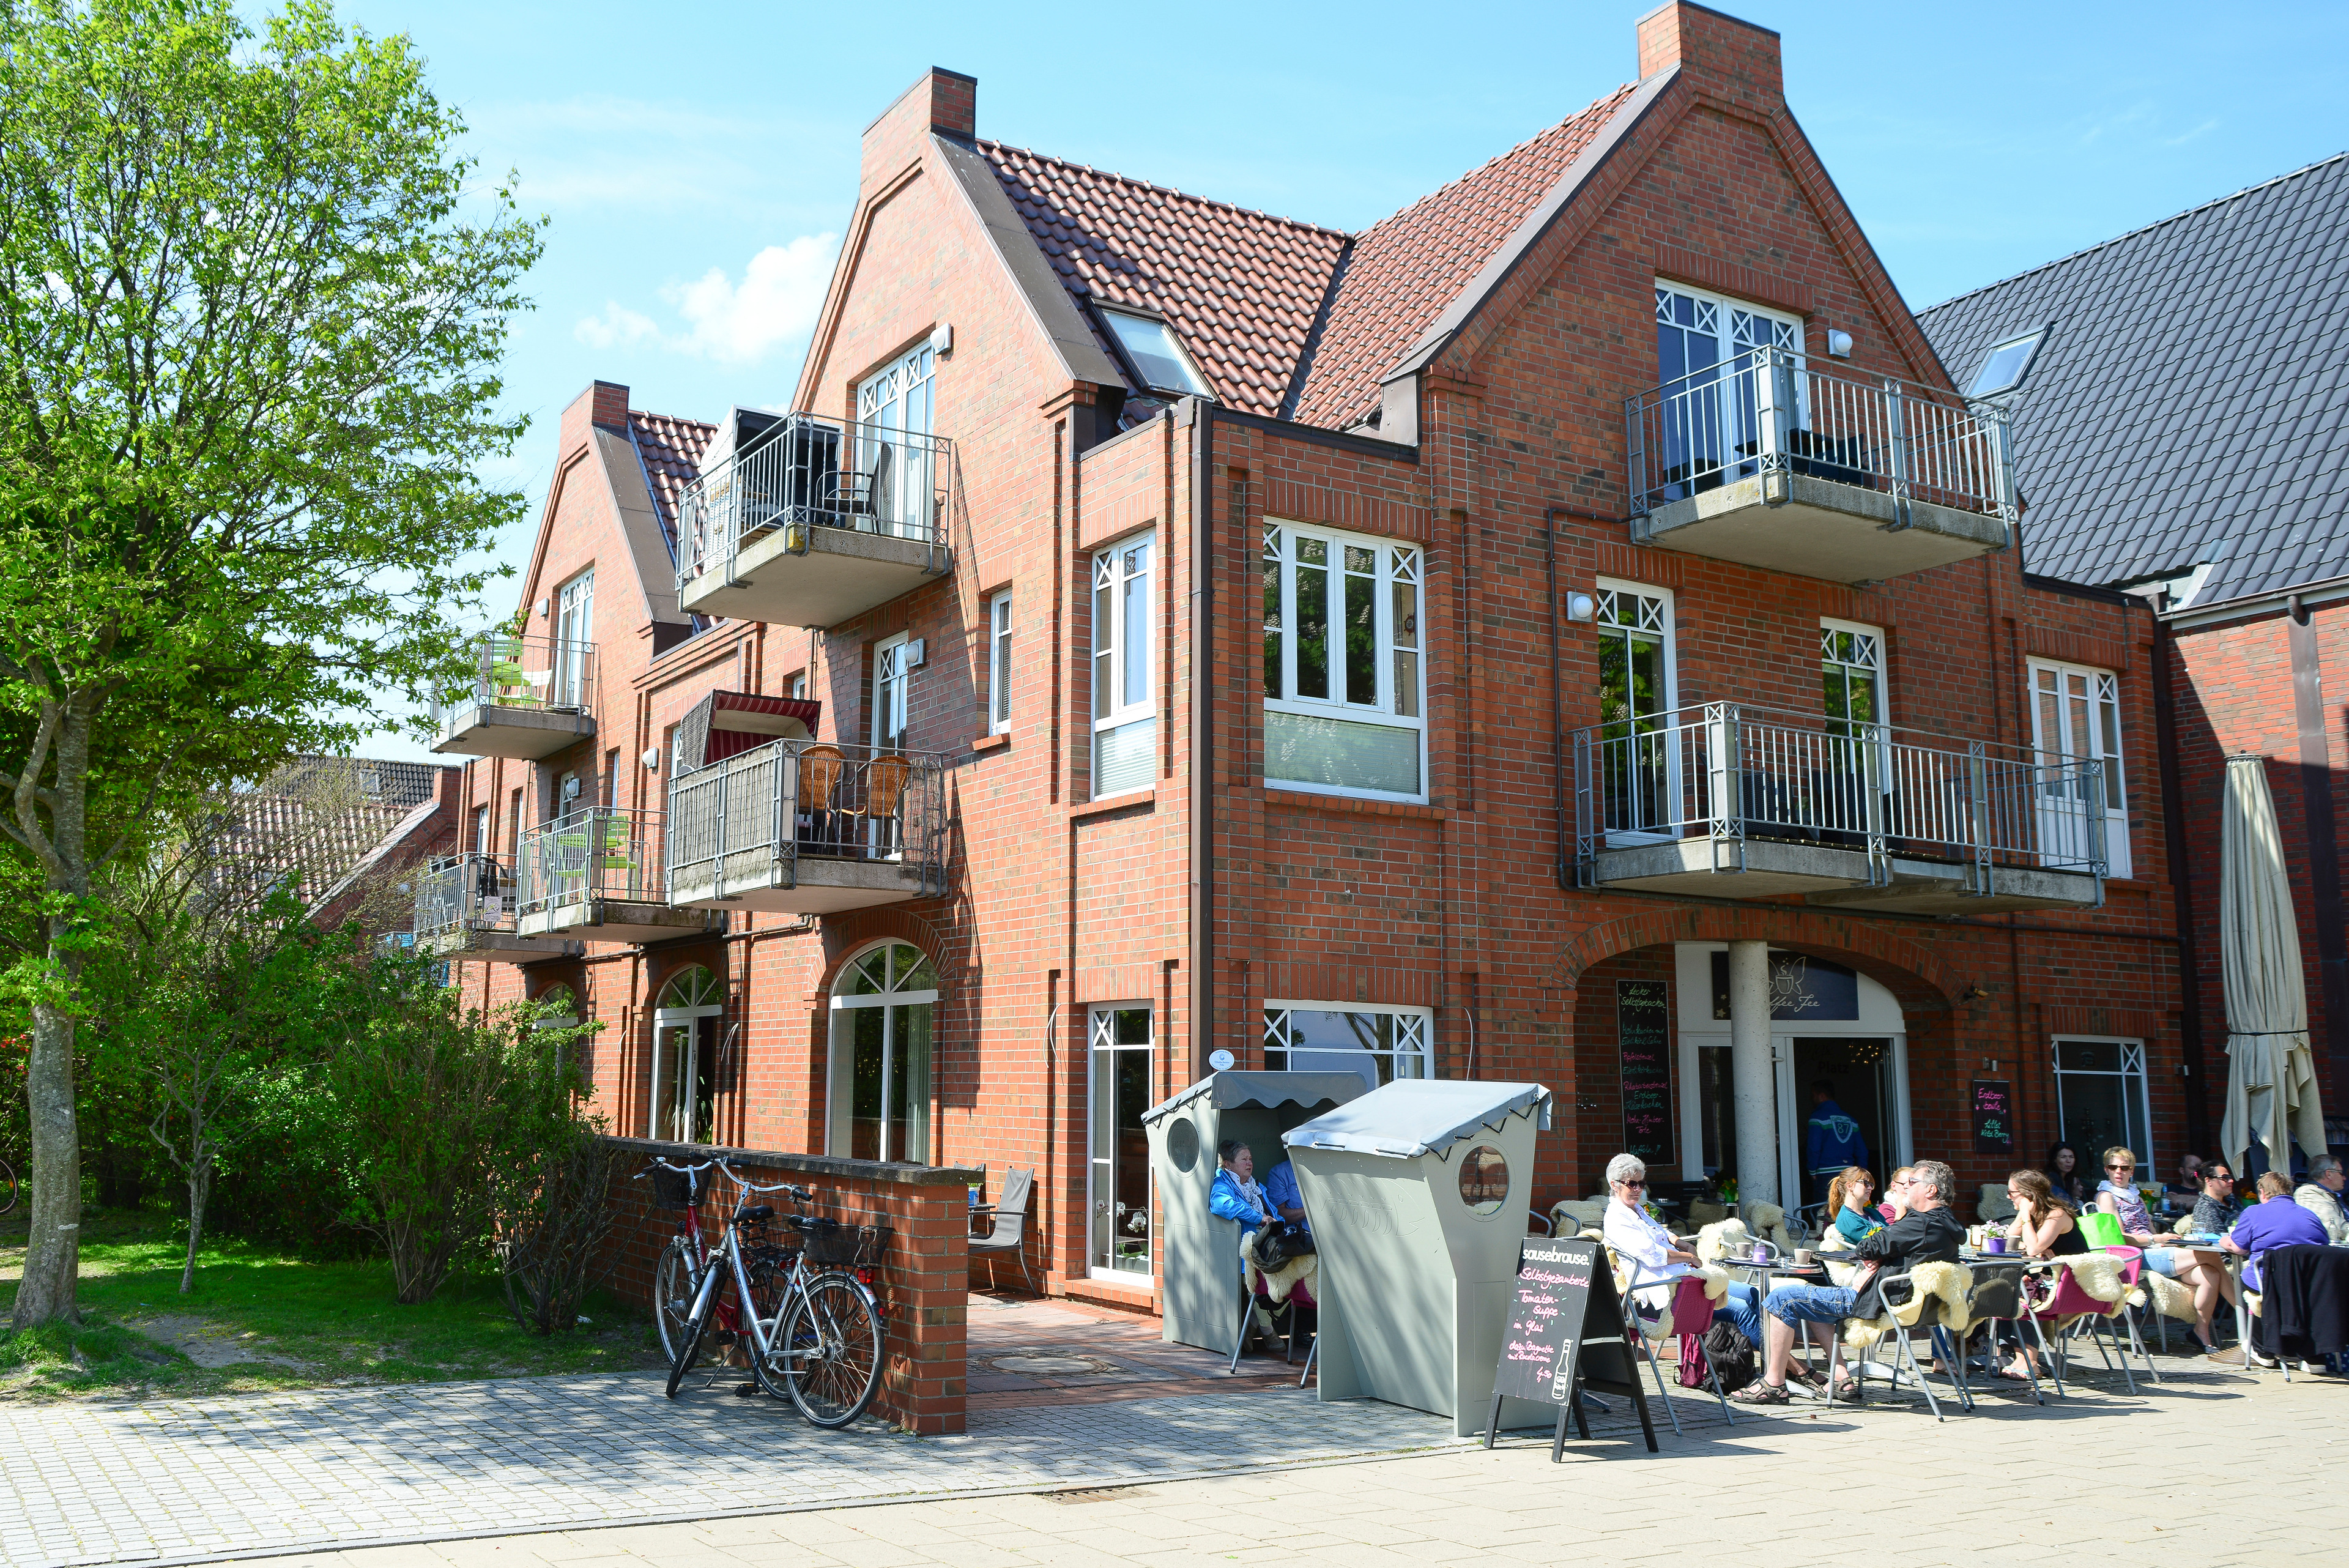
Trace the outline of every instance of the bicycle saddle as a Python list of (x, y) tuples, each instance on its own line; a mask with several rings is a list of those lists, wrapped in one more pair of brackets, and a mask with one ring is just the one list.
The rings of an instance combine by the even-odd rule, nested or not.
[(761, 1222), (771, 1220), (775, 1214), (771, 1205), (760, 1204), (742, 1210), (740, 1220), (746, 1222)]

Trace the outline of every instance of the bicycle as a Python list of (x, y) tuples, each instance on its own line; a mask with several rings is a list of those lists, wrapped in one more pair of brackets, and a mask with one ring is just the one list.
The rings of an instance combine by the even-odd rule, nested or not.
[[(770, 1396), (788, 1399), (810, 1424), (832, 1430), (849, 1426), (868, 1409), (879, 1389), (883, 1342), (879, 1310), (872, 1293), (853, 1271), (885, 1232), (876, 1227), (843, 1227), (836, 1220), (799, 1212), (783, 1217), (801, 1244), (795, 1250), (767, 1241), (764, 1231), (776, 1214), (772, 1205), (750, 1201), (756, 1193), (783, 1192), (801, 1210), (815, 1197), (810, 1189), (786, 1183), (758, 1187), (720, 1161), (712, 1161), (739, 1189), (735, 1210), (700, 1276), (667, 1379), (667, 1397), (674, 1399), (709, 1329), (730, 1314), (737, 1344), (747, 1342), (753, 1376)], [(736, 1293), (732, 1303), (721, 1300), (730, 1283)]]
[[(655, 1203), (678, 1211), (678, 1230), (657, 1262), (654, 1279), (654, 1316), (665, 1362), (674, 1363), (678, 1353), (681, 1332), (712, 1254), (702, 1235), (698, 1215), (701, 1173), (719, 1163), (715, 1159), (688, 1167), (657, 1158), (636, 1179), (652, 1178)], [(733, 1331), (730, 1304), (720, 1329)]]

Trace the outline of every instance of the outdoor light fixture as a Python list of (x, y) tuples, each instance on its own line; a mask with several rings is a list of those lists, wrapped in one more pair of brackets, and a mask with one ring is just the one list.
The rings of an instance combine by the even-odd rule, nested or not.
[(1851, 357), (1853, 347), (1853, 338), (1849, 333), (1831, 328), (1826, 333), (1827, 350), (1830, 356), (1838, 358), (1847, 358)]
[(543, 618), (548, 614), (549, 607), (549, 600), (542, 597), (535, 602), (534, 608), (535, 615)]
[(953, 346), (953, 328), (951, 323), (940, 323), (934, 329), (928, 340), (928, 346), (935, 354), (944, 355), (951, 352)]
[(1568, 595), (1566, 600), (1566, 611), (1568, 620), (1578, 622), (1590, 622), (1595, 620), (1596, 606), (1594, 596), (1587, 593), (1574, 592)]
[(648, 771), (658, 771), (660, 753), (658, 746), (646, 750), (641, 755), (641, 764)]

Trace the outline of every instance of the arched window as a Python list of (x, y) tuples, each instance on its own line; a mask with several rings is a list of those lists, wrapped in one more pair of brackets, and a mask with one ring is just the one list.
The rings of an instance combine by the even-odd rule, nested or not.
[(712, 1140), (716, 1060), (725, 999), (724, 983), (707, 967), (697, 965), (680, 971), (665, 985), (656, 1007), (647, 1136), (688, 1144)]
[(930, 961), (909, 944), (884, 942), (856, 956), (835, 981), (831, 998), (827, 1141), (828, 1153), (855, 1158), (926, 1164), (931, 1162), (932, 1046), (934, 1010), (939, 995), (937, 974)]

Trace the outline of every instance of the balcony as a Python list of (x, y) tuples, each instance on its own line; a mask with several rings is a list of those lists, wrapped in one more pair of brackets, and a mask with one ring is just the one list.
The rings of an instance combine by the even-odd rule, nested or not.
[(680, 502), (678, 587), (681, 607), (690, 613), (810, 628), (832, 627), (913, 589), (947, 571), (951, 561), (945, 523), (953, 452), (944, 439), (864, 423), (839, 424), (796, 413), (774, 424), (761, 439), (688, 486)]
[(434, 702), (435, 752), (537, 761), (594, 736), (595, 649), (591, 643), (491, 632), (465, 639), (473, 671), (471, 681), (449, 698)]
[(826, 914), (945, 894), (948, 832), (943, 761), (936, 756), (788, 739), (749, 750), (671, 783), (669, 898), (676, 906), (710, 909), (735, 907), (806, 915)]
[(671, 908), (666, 897), (663, 875), (663, 815), (659, 813), (595, 807), (577, 811), (525, 833), (519, 859), (519, 932), (525, 936), (554, 936), (596, 943), (647, 943), (715, 929), (714, 918), (699, 911)]
[(1786, 349), (1757, 349), (1626, 400), (1632, 537), (1636, 543), (1820, 579), (1849, 583), (1888, 579), (1981, 556), (2008, 545), (2015, 513), (2003, 408), (1969, 403), (1936, 389), (1820, 370)]
[(413, 927), (418, 952), (444, 961), (466, 960), (521, 963), (551, 957), (577, 956), (583, 950), (577, 942), (523, 937), (518, 930), (515, 878), (510, 866), (484, 854), (466, 853), (435, 861), (418, 888)]
[(1731, 899), (1798, 898), (1810, 904), (1940, 916), (2101, 906), (2106, 862), (2102, 766), (2095, 761), (1730, 704), (1710, 704), (1579, 731), (1575, 737), (1578, 884)]

